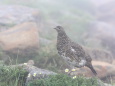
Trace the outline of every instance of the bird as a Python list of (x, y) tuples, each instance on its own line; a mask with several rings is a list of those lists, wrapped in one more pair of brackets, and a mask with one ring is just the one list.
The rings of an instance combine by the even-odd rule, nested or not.
[(85, 66), (89, 68), (90, 68), (90, 70), (94, 73), (92, 74), (97, 75), (97, 73), (92, 64), (92, 59), (90, 55), (85, 51), (81, 45), (73, 41), (69, 38), (69, 35), (68, 37), (63, 27), (61, 26), (57, 26), (54, 28), (57, 32), (57, 46), (56, 44), (58, 53), (60, 56), (60, 58), (61, 56), (70, 67), (75, 68), (73, 67), (80, 68)]

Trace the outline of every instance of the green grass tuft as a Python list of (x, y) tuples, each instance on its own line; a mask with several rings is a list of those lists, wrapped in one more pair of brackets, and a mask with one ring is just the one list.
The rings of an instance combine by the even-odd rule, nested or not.
[(50, 76), (49, 78), (38, 80), (32, 81), (27, 85), (30, 86), (98, 86), (97, 79), (95, 78), (86, 79), (85, 77), (79, 76), (74, 79), (66, 75), (65, 75), (59, 74), (61, 75)]
[(16, 67), (4, 66), (0, 66), (0, 86), (23, 86), (25, 82), (25, 75), (28, 73), (22, 69)]

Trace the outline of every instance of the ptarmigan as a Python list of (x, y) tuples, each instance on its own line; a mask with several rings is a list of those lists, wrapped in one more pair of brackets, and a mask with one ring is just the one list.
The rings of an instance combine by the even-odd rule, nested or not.
[(53, 28), (56, 29), (58, 33), (57, 38), (57, 46), (58, 54), (65, 60), (67, 64), (69, 64), (70, 67), (76, 67), (80, 68), (86, 66), (91, 69), (92, 73), (93, 72), (96, 76), (97, 74), (94, 68), (93, 67), (91, 62), (92, 60), (89, 54), (85, 52), (86, 51), (82, 48), (83, 47), (78, 44), (72, 41), (71, 40), (67, 35), (64, 30), (63, 27), (59, 26), (55, 27), (57, 28)]

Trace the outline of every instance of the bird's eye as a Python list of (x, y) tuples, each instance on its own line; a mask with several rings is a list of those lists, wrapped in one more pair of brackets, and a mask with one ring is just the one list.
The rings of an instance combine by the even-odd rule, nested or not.
[(61, 27), (59, 26), (56, 27), (59, 29), (61, 29)]

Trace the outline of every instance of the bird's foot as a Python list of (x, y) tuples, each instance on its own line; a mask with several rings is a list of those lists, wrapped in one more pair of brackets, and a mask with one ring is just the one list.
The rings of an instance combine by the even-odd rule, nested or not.
[(80, 69), (78, 68), (74, 68), (70, 70), (70, 72), (69, 70), (67, 74), (70, 76), (70, 75), (73, 74), (71, 73), (76, 71)]
[(74, 72), (80, 69), (78, 68), (74, 68), (70, 71)]

